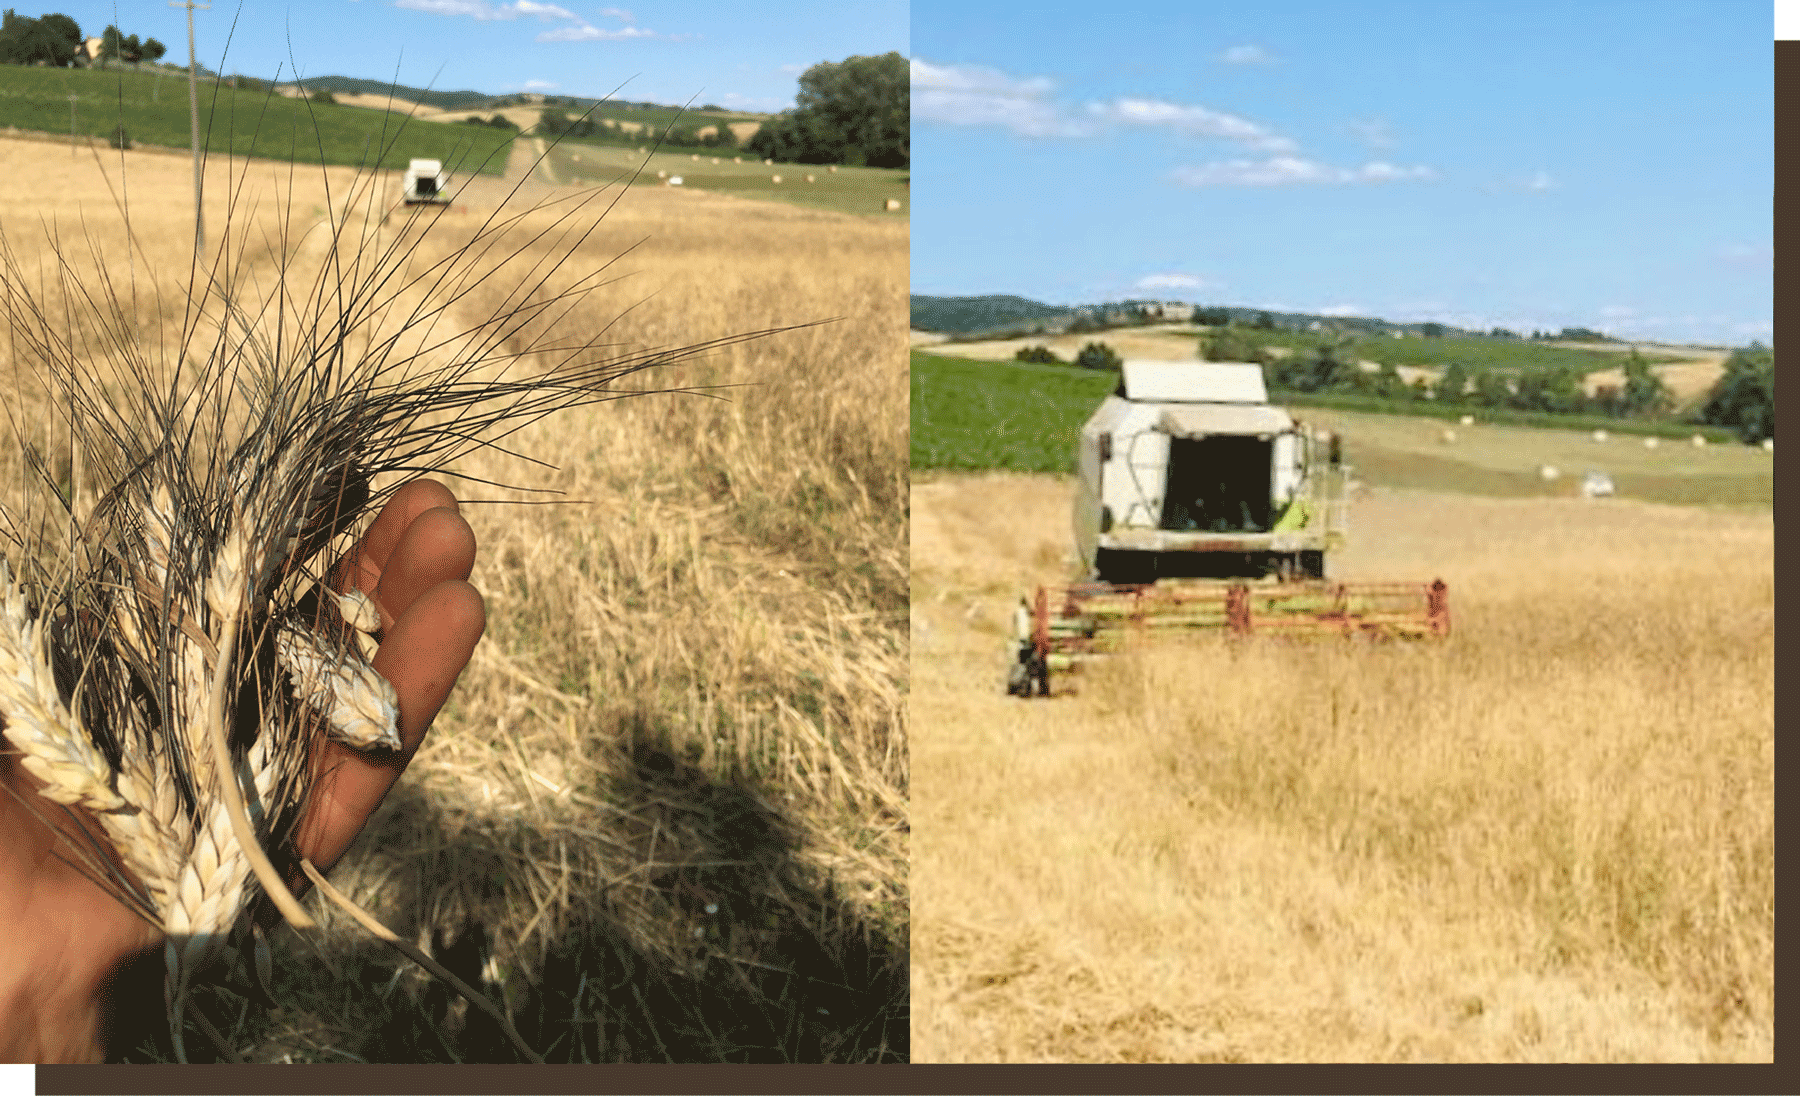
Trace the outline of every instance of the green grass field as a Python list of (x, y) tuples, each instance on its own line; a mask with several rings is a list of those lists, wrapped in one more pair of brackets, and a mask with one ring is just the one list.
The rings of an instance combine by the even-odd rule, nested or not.
[[(658, 171), (682, 178), (682, 187), (862, 215), (886, 215), (904, 219), (909, 215), (908, 170), (840, 166), (835, 173), (824, 166), (780, 164), (764, 165), (761, 159), (731, 152), (698, 154), (684, 150), (661, 150), (651, 154), (639, 154), (639, 149), (565, 140), (551, 149), (538, 170), (557, 183), (601, 185), (635, 174), (637, 186), (663, 187)], [(890, 198), (900, 201), (900, 208), (890, 212), (884, 202)]]
[[(513, 136), (493, 128), (411, 120), (400, 114), (371, 109), (310, 103), (260, 91), (240, 90), (203, 83), (199, 90), (199, 110), (205, 148), (214, 155), (253, 156), (301, 162), (404, 169), (412, 158), (437, 158), (456, 171), (500, 173), (504, 168)], [(121, 124), (132, 141), (187, 149), (190, 143), (189, 107), (185, 73), (0, 66), (0, 126), (67, 135), (71, 127), (71, 95), (75, 96), (73, 125), (76, 136), (107, 138)]]
[[(1571, 495), (1585, 470), (1600, 470), (1613, 477), (1619, 496), (1675, 504), (1771, 505), (1773, 501), (1773, 454), (1717, 438), (1698, 448), (1689, 441), (1696, 430), (1670, 424), (1657, 433), (1657, 446), (1647, 447), (1644, 426), (1595, 419), (1576, 427), (1489, 423), (1484, 416), (1472, 427), (1447, 418), (1326, 408), (1293, 401), (1284, 403), (1302, 421), (1337, 430), (1344, 438), (1346, 459), (1358, 477), (1372, 485), (1501, 496)], [(1074, 472), (1078, 430), (1118, 380), (1114, 374), (1071, 367), (970, 360), (913, 352), (911, 382), (912, 426), (911, 461), (914, 470)], [(1542, 467), (1554, 466), (1559, 476), (1546, 482)], [(1604, 442), (1591, 435), (1599, 427), (1609, 430)]]
[(1009, 470), (1035, 472), (1074, 472), (1078, 430), (1117, 381), (1115, 373), (1070, 367), (966, 360), (913, 352), (911, 366), (911, 465), (913, 470)]

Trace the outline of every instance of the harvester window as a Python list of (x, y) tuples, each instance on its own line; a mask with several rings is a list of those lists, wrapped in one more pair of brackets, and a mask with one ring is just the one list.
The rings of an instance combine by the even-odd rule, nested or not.
[(1270, 483), (1273, 442), (1254, 436), (1209, 436), (1202, 438), (1173, 438), (1170, 443), (1166, 489), (1160, 528), (1166, 531), (1267, 532), (1273, 523)]

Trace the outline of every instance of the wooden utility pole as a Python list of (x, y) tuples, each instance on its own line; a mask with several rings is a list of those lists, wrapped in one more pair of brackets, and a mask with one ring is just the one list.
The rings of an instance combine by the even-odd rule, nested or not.
[(210, 10), (210, 4), (198, 4), (190, 0), (169, 0), (169, 7), (187, 9), (187, 26), (190, 60), (189, 68), (190, 86), (190, 124), (194, 171), (195, 227), (195, 256), (203, 254), (205, 247), (202, 202), (202, 184), (203, 180), (198, 125), (196, 61), (193, 16), (194, 9)]

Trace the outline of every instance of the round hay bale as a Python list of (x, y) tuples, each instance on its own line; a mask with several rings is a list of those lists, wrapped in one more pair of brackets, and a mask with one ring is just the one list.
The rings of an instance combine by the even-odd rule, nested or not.
[(1440, 437), (1441, 441), (1447, 444), (1456, 442), (1457, 436), (1455, 429), (1445, 428), (1440, 433)]
[(1654, 436), (1650, 436), (1645, 438), (1643, 442), (1646, 449), (1656, 449), (1659, 444), (1658, 438)]
[(720, 159), (716, 157), (711, 159), (711, 163), (715, 165), (720, 164)]
[(766, 165), (773, 165), (772, 159), (765, 158), (763, 164)]
[(899, 199), (890, 198), (885, 199), (885, 211), (898, 211), (901, 206)]
[(699, 155), (695, 154), (691, 156), (692, 161), (698, 162), (700, 157)]
[(816, 177), (812, 174), (807, 174), (803, 176), (806, 183), (814, 183)]
[(733, 161), (734, 164), (741, 164), (742, 160), (741, 156), (734, 156)]
[(780, 184), (782, 180), (781, 175), (777, 174), (770, 177), (773, 184)]
[(1761, 445), (1763, 450), (1770, 452), (1774, 451), (1774, 441), (1772, 437), (1763, 439)]
[(1475, 417), (1471, 414), (1464, 414), (1460, 419), (1460, 423), (1464, 426), (1472, 426), (1475, 422)]
[(658, 170), (657, 173), (657, 178), (662, 179), (667, 178), (668, 174), (666, 170)]
[(1592, 433), (1593, 441), (1597, 443), (1603, 443), (1607, 441), (1608, 437), (1608, 432), (1604, 429), (1595, 429)]
[(1695, 434), (1691, 440), (1693, 446), (1697, 448), (1705, 447), (1707, 442), (1703, 434)]
[(838, 168), (834, 165), (828, 167), (828, 172), (834, 174), (837, 172)]
[(1541, 480), (1547, 482), (1555, 482), (1560, 476), (1560, 471), (1556, 466), (1549, 464), (1542, 464), (1539, 469), (1539, 475)]

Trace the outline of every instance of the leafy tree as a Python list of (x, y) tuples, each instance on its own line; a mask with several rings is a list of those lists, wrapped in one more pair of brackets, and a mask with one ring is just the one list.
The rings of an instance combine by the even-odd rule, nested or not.
[(744, 149), (763, 157), (789, 163), (863, 165), (899, 169), (910, 165), (910, 65), (897, 51), (879, 56), (853, 56), (840, 63), (818, 63), (800, 77), (795, 109), (765, 121)]
[(1274, 362), (1269, 368), (1270, 377), (1281, 387), (1297, 392), (1363, 392), (1367, 385), (1367, 375), (1362, 371), (1353, 340), (1322, 344), (1309, 352), (1295, 352)]
[(566, 113), (559, 110), (545, 109), (540, 116), (536, 129), (539, 134), (549, 137), (561, 137), (568, 131), (571, 123)]
[(1086, 344), (1078, 354), (1076, 364), (1086, 368), (1100, 370), (1122, 370), (1122, 360), (1109, 345), (1096, 341)]
[(1203, 338), (1200, 344), (1200, 356), (1203, 360), (1215, 362), (1266, 362), (1269, 358), (1268, 352), (1257, 344), (1250, 333), (1238, 328), (1224, 327)]
[(1392, 399), (1401, 399), (1411, 397), (1413, 392), (1410, 386), (1398, 372), (1396, 363), (1391, 360), (1383, 360), (1378, 371), (1367, 379), (1367, 387), (1379, 396)]
[(13, 9), (7, 9), (0, 16), (0, 62), (19, 65), (73, 66), (76, 49), (83, 40), (75, 20), (55, 12), (40, 19), (18, 16)]
[(1503, 408), (1511, 403), (1513, 396), (1507, 377), (1494, 369), (1482, 369), (1475, 375), (1473, 384), (1475, 396), (1481, 405), (1493, 408)]
[(1014, 361), (1039, 364), (1059, 364), (1063, 361), (1055, 352), (1044, 346), (1037, 346), (1020, 348), (1014, 355)]
[(143, 40), (141, 51), (143, 60), (151, 62), (158, 62), (166, 53), (167, 47), (154, 37)]
[(1218, 327), (1228, 326), (1230, 322), (1229, 310), (1223, 307), (1196, 307), (1191, 319), (1192, 323), (1205, 326)]
[(1774, 435), (1774, 351), (1756, 342), (1748, 348), (1734, 350), (1724, 365), (1724, 372), (1712, 388), (1700, 415), (1705, 422), (1716, 426), (1735, 427), (1744, 442), (1753, 443)]
[(1445, 333), (1445, 329), (1443, 325), (1435, 322), (1428, 322), (1421, 326), (1421, 334), (1427, 338), (1441, 338)]
[(1623, 398), (1627, 410), (1634, 415), (1662, 415), (1672, 406), (1673, 396), (1666, 384), (1650, 368), (1648, 361), (1634, 348), (1624, 363), (1625, 384)]
[(1459, 362), (1453, 361), (1443, 371), (1435, 391), (1437, 398), (1454, 403), (1460, 401), (1467, 389), (1468, 377), (1466, 368)]
[(1275, 323), (1271, 313), (1264, 311), (1257, 315), (1254, 322), (1251, 326), (1257, 330), (1267, 331), (1271, 331), (1275, 330)]

